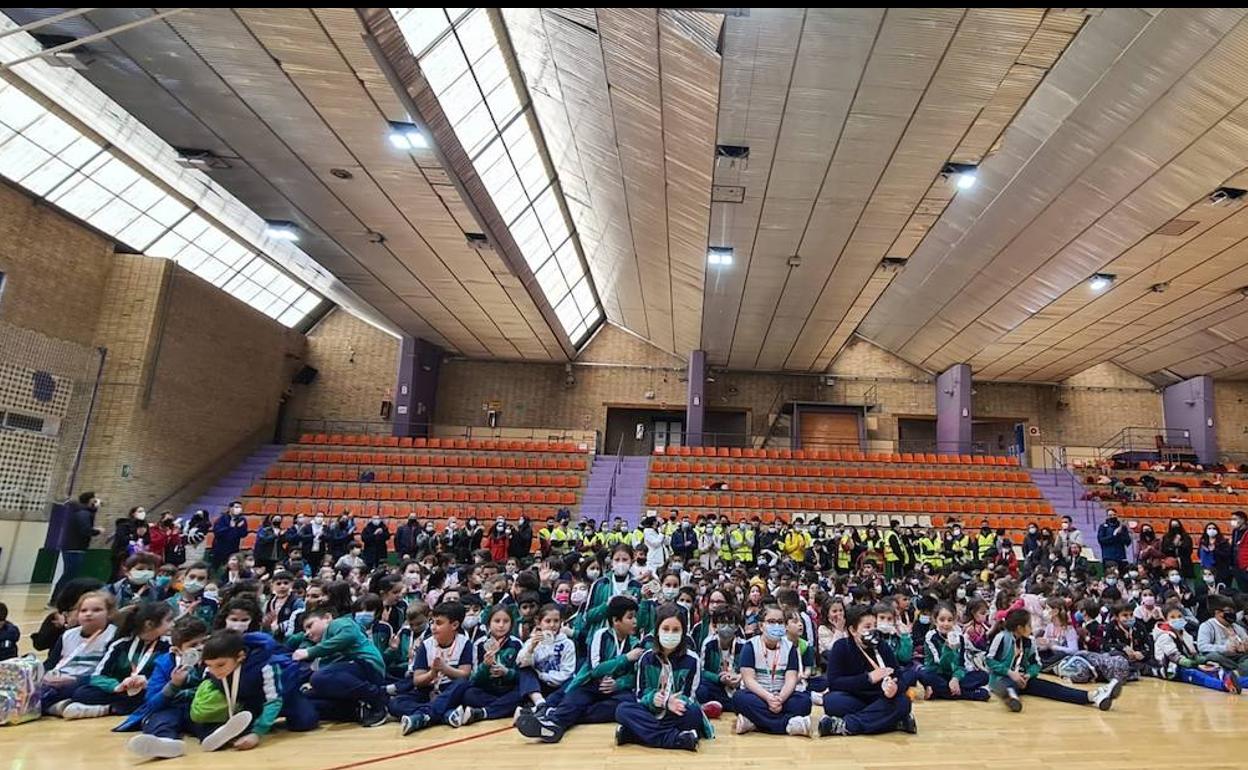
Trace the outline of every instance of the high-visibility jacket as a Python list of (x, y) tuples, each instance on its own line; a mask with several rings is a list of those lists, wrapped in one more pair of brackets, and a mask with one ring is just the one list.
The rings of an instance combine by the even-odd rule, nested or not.
[(923, 537), (918, 540), (919, 552), (919, 560), (921, 563), (928, 564), (935, 568), (939, 568), (943, 566), (944, 561), (943, 550), (943, 542), (937, 537)]
[(718, 553), (719, 559), (726, 564), (732, 563), (733, 553), (731, 542), (729, 535), (732, 530), (726, 530), (722, 525), (718, 525), (714, 528), (713, 535), (714, 540), (718, 545)]
[(991, 531), (986, 535), (981, 533), (976, 535), (977, 558), (982, 559), (986, 558), (995, 551), (997, 538), (996, 533)]
[(597, 532), (587, 532), (582, 538), (580, 544), (580, 550), (583, 555), (588, 557), (601, 548), (605, 546), (605, 533)]
[(897, 533), (890, 531), (883, 534), (883, 539), (884, 555), (886, 562), (895, 562), (900, 561), (902, 556), (901, 549), (902, 547), (900, 537)]
[(810, 534), (799, 530), (790, 530), (785, 536), (781, 547), (785, 555), (794, 561), (800, 563), (805, 561), (806, 550), (813, 545), (813, 539)]
[(561, 526), (557, 526), (550, 534), (551, 551), (559, 554), (566, 553), (569, 545), (569, 537), (566, 531)]
[(849, 569), (853, 557), (854, 541), (853, 536), (848, 534), (839, 539), (838, 543), (837, 558), (836, 562), (838, 570), (843, 571)]
[(754, 559), (753, 550), (755, 538), (753, 529), (745, 529), (735, 528), (730, 533), (729, 538), (734, 559), (740, 563), (752, 563)]

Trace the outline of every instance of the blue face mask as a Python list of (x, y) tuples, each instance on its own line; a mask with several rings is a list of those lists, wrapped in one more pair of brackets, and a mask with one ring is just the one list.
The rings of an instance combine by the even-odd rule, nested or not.
[(1170, 627), (1177, 632), (1183, 632), (1187, 622), (1185, 618), (1178, 618), (1167, 622)]
[(362, 611), (354, 613), (354, 620), (361, 628), (367, 630), (373, 625), (375, 618), (375, 613), (370, 611)]
[(776, 640), (783, 639), (786, 633), (784, 624), (780, 623), (765, 623), (764, 630), (767, 637)]

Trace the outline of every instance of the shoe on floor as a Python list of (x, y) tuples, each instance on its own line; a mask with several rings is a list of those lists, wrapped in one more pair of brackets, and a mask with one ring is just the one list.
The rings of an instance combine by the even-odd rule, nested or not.
[(786, 726), (786, 734), (796, 736), (814, 737), (817, 733), (817, 724), (812, 724), (812, 719), (808, 716), (795, 716), (790, 718)]
[(1006, 705), (1009, 710), (1015, 713), (1021, 712), (1023, 705), (1015, 689), (1011, 687), (1006, 689), (1003, 698)]
[(753, 722), (741, 714), (738, 714), (734, 728), (734, 733), (740, 735), (754, 731), (756, 727)]
[(245, 733), (252, 723), (252, 714), (245, 710), (235, 714), (219, 727), (202, 740), (201, 746), (204, 751), (210, 752), (219, 750)]
[(844, 719), (840, 717), (832, 716), (824, 716), (818, 723), (818, 732), (819, 736), (823, 737), (835, 735), (838, 736), (844, 736), (849, 735)]
[(69, 720), (106, 717), (109, 713), (109, 707), (106, 705), (91, 705), (72, 702), (65, 706), (61, 714), (62, 718)]
[(68, 699), (64, 699), (54, 703), (48, 707), (48, 715), (58, 717), (62, 717), (66, 708), (72, 701)]
[(407, 736), (428, 726), (430, 720), (429, 716), (422, 713), (417, 713), (403, 716), (400, 721), (401, 729), (401, 736)]
[(1121, 684), (1116, 680), (1112, 680), (1108, 683), (1095, 689), (1091, 694), (1091, 703), (1097, 706), (1101, 711), (1107, 711), (1111, 709), (1117, 693), (1121, 691)]
[(388, 711), (384, 705), (370, 705), (366, 703), (361, 703), (359, 711), (359, 724), (364, 727), (370, 728), (382, 726), (388, 721), (389, 717)]
[(616, 745), (619, 746), (635, 743), (631, 734), (623, 724), (617, 724), (614, 735)]
[(723, 714), (723, 705), (718, 701), (709, 701), (702, 705), (703, 714), (709, 719), (717, 719)]
[(964, 699), (985, 702), (991, 699), (991, 694), (988, 689), (981, 687), (968, 692), (964, 690), (963, 695)]
[(696, 752), (698, 749), (700, 738), (699, 733), (695, 730), (690, 729), (681, 731), (676, 738), (675, 748)]
[(562, 737), (563, 729), (547, 718), (538, 716), (534, 714), (522, 714), (516, 721), (516, 728), (524, 737), (535, 738), (547, 743), (557, 743)]
[(1242, 685), (1236, 672), (1232, 671), (1223, 670), (1222, 679), (1224, 688), (1227, 692), (1238, 695), (1242, 693)]
[(918, 730), (917, 726), (917, 722), (912, 713), (897, 722), (897, 730), (903, 732), (910, 734), (917, 734)]
[(127, 743), (127, 749), (132, 753), (143, 758), (159, 758), (163, 759), (180, 757), (185, 754), (185, 742), (177, 739), (165, 738), (147, 734), (139, 734), (132, 737)]
[(815, 706), (823, 706), (824, 694), (820, 692), (813, 692), (810, 694), (812, 703)]

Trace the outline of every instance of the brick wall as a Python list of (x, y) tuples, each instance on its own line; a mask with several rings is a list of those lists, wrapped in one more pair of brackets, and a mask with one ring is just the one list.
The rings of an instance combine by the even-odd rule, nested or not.
[(316, 379), (311, 385), (294, 385), (290, 411), (291, 419), (286, 426), (286, 434), (292, 438), (297, 430), (297, 419), (375, 422), (380, 420), (380, 402), (392, 399), (401, 340), (360, 320), (346, 311), (335, 309), (328, 314), (307, 334), (306, 363), (319, 371)]
[(112, 263), (113, 249), (110, 241), (69, 221), (54, 209), (38, 202), (0, 182), (0, 272), (5, 273), (5, 287), (0, 299), (0, 320), (21, 328), (37, 331), (50, 337), (86, 345), (92, 344), (95, 325), (101, 308), (109, 299), (102, 290)]
[(160, 507), (179, 509), (259, 444), (270, 441), (281, 396), (303, 360), (304, 338), (166, 260), (119, 254), (107, 285), (109, 295), (126, 298), (125, 302), (108, 303), (101, 315), (96, 342), (110, 350), (78, 486), (94, 488), (115, 512), (139, 503), (150, 507), (173, 492), (178, 493)]

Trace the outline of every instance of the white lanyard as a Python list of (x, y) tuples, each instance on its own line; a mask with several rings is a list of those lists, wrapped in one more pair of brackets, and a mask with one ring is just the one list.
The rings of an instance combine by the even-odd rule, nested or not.
[(131, 663), (131, 675), (137, 674), (143, 670), (155, 652), (156, 646), (159, 640), (154, 641), (147, 645), (137, 662), (134, 662), (134, 657), (142, 641), (140, 637), (135, 637), (131, 644), (128, 655), (128, 659)]
[(56, 664), (52, 670), (55, 673), (79, 655), (99, 638), (105, 629), (100, 629), (89, 638), (81, 641), (69, 654), (65, 656)]
[(235, 706), (237, 701), (241, 671), (241, 663), (239, 668), (237, 666), (228, 678), (221, 680), (222, 687), (227, 703), (227, 708), (228, 714), (231, 718), (235, 713)]

